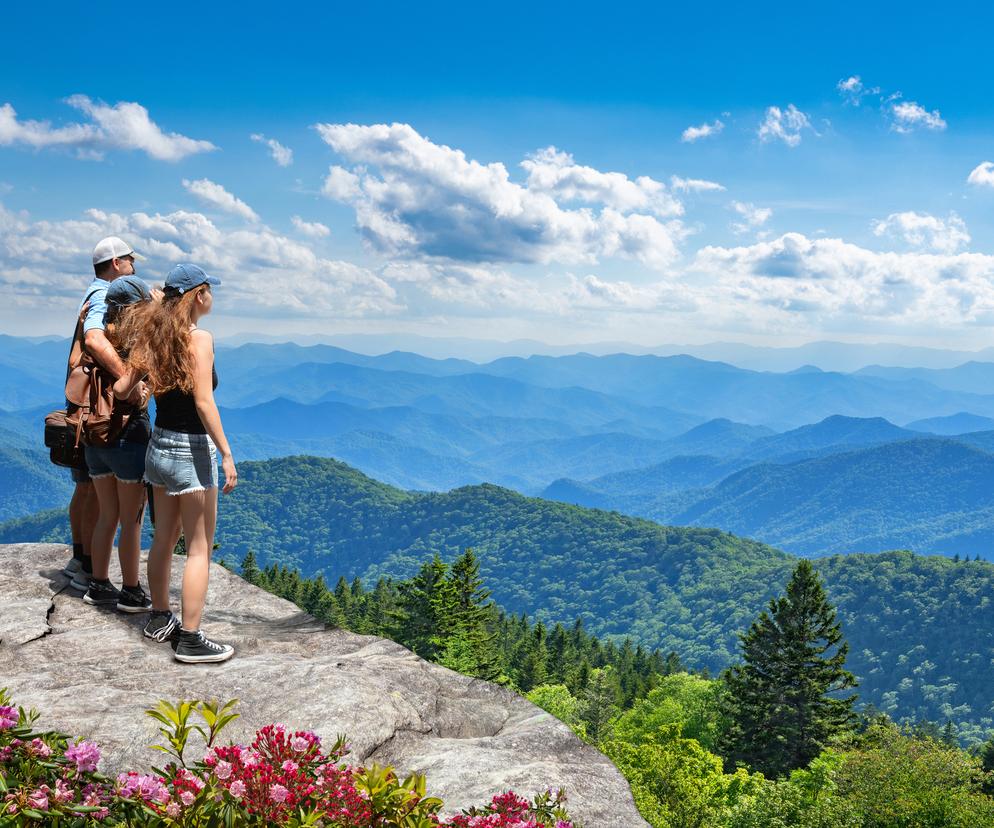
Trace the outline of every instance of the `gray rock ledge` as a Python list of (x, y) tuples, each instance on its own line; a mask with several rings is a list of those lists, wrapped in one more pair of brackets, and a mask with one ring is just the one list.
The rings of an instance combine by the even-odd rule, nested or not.
[[(547, 787), (567, 789), (570, 812), (588, 828), (624, 828), (648, 825), (637, 812), (626, 781), (606, 757), (577, 738), (565, 725), (511, 691), (428, 663), (393, 641), (328, 628), (289, 602), (256, 588), (216, 564), (212, 565), (204, 631), (236, 647), (236, 658), (224, 665), (182, 665), (174, 661), (169, 645), (152, 643), (140, 635), (145, 618), (87, 606), (60, 570), (70, 555), (62, 544), (0, 544), (0, 685), (9, 687), (16, 702), (42, 711), (41, 725), (97, 741), (103, 752), (100, 768), (105, 773), (160, 764), (164, 755), (148, 748), (160, 738), (154, 721), (142, 713), (159, 700), (239, 698), (240, 717), (222, 734), (225, 740), (248, 741), (257, 728), (271, 722), (315, 731), (327, 745), (344, 732), (353, 746), (349, 761), (393, 765), (401, 774), (413, 771), (427, 773), (429, 793), (442, 797), (450, 814), (508, 788), (528, 797)], [(183, 559), (174, 561), (173, 600), (176, 609)], [(196, 757), (203, 744), (191, 743), (189, 756)], [(116, 563), (111, 563), (112, 580), (118, 576)]]

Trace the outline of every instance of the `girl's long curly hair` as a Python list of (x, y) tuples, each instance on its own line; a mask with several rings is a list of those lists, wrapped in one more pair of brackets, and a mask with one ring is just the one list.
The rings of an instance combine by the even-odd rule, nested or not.
[(190, 328), (193, 322), (193, 307), (198, 295), (210, 287), (206, 284), (182, 294), (164, 296), (160, 302), (150, 302), (135, 306), (131, 312), (118, 317), (115, 329), (116, 347), (128, 354), (126, 366), (140, 376), (144, 376), (156, 396), (176, 388), (187, 394), (193, 394), (195, 364), (191, 348)]

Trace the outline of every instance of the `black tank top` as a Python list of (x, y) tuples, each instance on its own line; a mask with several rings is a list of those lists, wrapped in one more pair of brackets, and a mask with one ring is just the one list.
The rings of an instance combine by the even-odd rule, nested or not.
[[(160, 395), (155, 395), (156, 407), (155, 427), (183, 433), (198, 434), (205, 434), (206, 430), (198, 414), (193, 396), (174, 388)], [(215, 369), (212, 365), (212, 387), (216, 389), (219, 380)]]

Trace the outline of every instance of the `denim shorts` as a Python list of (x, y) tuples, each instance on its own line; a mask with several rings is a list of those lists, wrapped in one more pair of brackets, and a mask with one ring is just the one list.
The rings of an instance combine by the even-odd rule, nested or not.
[(142, 483), (146, 461), (146, 443), (120, 439), (106, 447), (86, 446), (84, 451), (90, 479), (98, 479), (114, 475), (121, 483)]
[(218, 487), (217, 449), (208, 435), (178, 432), (158, 427), (153, 430), (146, 454), (144, 479), (152, 486), (165, 487), (167, 495), (179, 495)]

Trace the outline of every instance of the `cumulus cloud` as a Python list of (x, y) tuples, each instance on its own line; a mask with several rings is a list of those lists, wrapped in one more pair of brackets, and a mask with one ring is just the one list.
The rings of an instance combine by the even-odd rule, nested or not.
[(324, 183), (324, 194), (353, 206), (363, 239), (376, 251), (395, 257), (450, 261), (467, 265), (486, 263), (594, 263), (607, 256), (633, 259), (653, 267), (668, 267), (679, 255), (678, 245), (689, 232), (677, 218), (683, 208), (662, 183), (644, 176), (633, 180), (620, 173), (605, 173), (575, 164), (571, 156), (550, 147), (522, 162), (529, 179), (523, 184), (512, 181), (506, 167), (500, 162), (485, 164), (467, 158), (462, 151), (431, 142), (407, 124), (316, 124), (322, 139), (353, 168), (332, 165)]
[(985, 161), (972, 170), (967, 179), (968, 183), (979, 186), (987, 186), (994, 187), (994, 162), (989, 161)]
[(886, 235), (899, 237), (909, 244), (917, 248), (932, 250), (941, 253), (954, 253), (969, 243), (971, 239), (964, 222), (954, 211), (946, 220), (927, 214), (910, 211), (891, 214), (885, 219), (875, 221), (871, 226), (875, 235), (880, 236)]
[(776, 106), (767, 107), (765, 118), (757, 130), (757, 135), (762, 142), (781, 141), (791, 148), (799, 145), (802, 139), (802, 131), (806, 129), (813, 130), (808, 116), (790, 103), (785, 111)]
[(717, 135), (722, 131), (725, 125), (721, 120), (717, 119), (712, 123), (707, 123), (696, 126), (690, 126), (685, 129), (681, 135), (681, 142), (693, 143), (701, 139)]
[(536, 153), (520, 164), (528, 174), (526, 185), (529, 191), (548, 194), (560, 202), (580, 202), (590, 204), (604, 204), (624, 212), (639, 210), (663, 217), (683, 215), (683, 206), (667, 192), (665, 185), (646, 176), (641, 176), (633, 180), (619, 172), (602, 172), (590, 167), (577, 165), (570, 154), (549, 147)]
[(150, 260), (139, 268), (139, 274), (150, 280), (178, 261), (193, 261), (224, 280), (224, 300), (218, 295), (218, 312), (235, 315), (356, 317), (394, 314), (403, 308), (395, 289), (379, 275), (355, 264), (320, 257), (306, 245), (263, 226), (230, 230), (219, 228), (204, 214), (180, 210), (165, 214), (140, 212), (121, 214), (89, 209), (79, 220), (58, 221), (32, 220), (27, 214), (11, 212), (0, 205), (0, 257), (6, 265), (0, 272), (0, 283), (10, 306), (39, 307), (47, 303), (64, 308), (74, 307), (92, 274), (88, 260), (95, 241), (107, 235), (120, 235)]
[(743, 234), (759, 228), (767, 222), (772, 216), (773, 212), (771, 208), (758, 207), (752, 203), (733, 201), (730, 206), (742, 219), (731, 224), (732, 231), (738, 234)]
[(751, 307), (771, 319), (789, 320), (801, 315), (823, 326), (833, 319), (915, 326), (953, 327), (964, 323), (994, 325), (994, 256), (966, 253), (955, 254), (874, 252), (838, 239), (810, 239), (799, 233), (788, 233), (777, 239), (736, 248), (704, 247), (696, 255), (692, 268), (715, 276), (719, 293), (738, 305), (738, 313)]
[(258, 133), (250, 134), (250, 139), (256, 142), (262, 143), (267, 146), (274, 161), (281, 167), (287, 167), (291, 165), (293, 161), (293, 151), (276, 140), (267, 138), (263, 135)]
[(187, 190), (203, 202), (209, 204), (227, 212), (237, 215), (251, 222), (257, 222), (260, 218), (250, 206), (230, 193), (222, 186), (205, 178), (193, 181), (185, 179), (181, 182)]
[(72, 95), (66, 102), (89, 117), (91, 122), (54, 127), (47, 121), (19, 120), (13, 106), (8, 103), (0, 107), (0, 145), (19, 144), (35, 148), (64, 147), (75, 148), (82, 158), (99, 159), (107, 149), (140, 150), (156, 160), (177, 161), (192, 154), (214, 150), (215, 146), (208, 141), (192, 139), (177, 133), (166, 133), (151, 119), (146, 108), (135, 102), (120, 102), (113, 106), (93, 101), (85, 95)]
[(707, 180), (699, 179), (687, 179), (673, 175), (670, 180), (671, 187), (674, 191), (681, 192), (707, 192), (724, 191), (726, 188), (719, 183)]
[(324, 224), (317, 222), (309, 222), (305, 221), (300, 217), (295, 215), (291, 217), (291, 222), (298, 231), (312, 238), (323, 238), (330, 235), (330, 229)]
[(946, 121), (942, 119), (939, 110), (928, 111), (923, 107), (914, 101), (902, 101), (891, 105), (892, 125), (893, 130), (900, 133), (909, 133), (919, 128), (936, 131), (945, 130), (947, 126)]

